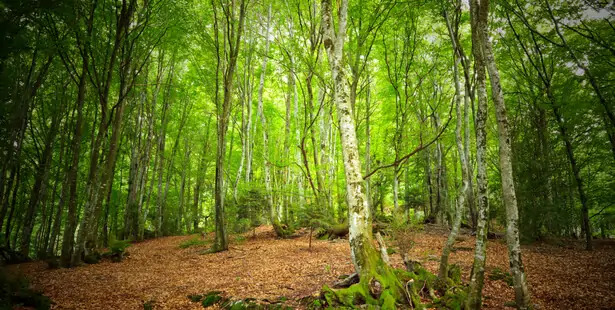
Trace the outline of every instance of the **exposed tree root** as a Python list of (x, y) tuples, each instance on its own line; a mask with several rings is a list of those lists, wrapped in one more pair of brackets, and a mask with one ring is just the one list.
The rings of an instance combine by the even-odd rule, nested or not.
[(398, 309), (402, 308), (415, 309), (424, 309), (428, 307), (439, 307), (447, 309), (464, 309), (467, 296), (464, 286), (460, 284), (459, 267), (450, 266), (451, 273), (446, 283), (439, 281), (436, 275), (419, 266), (415, 266), (413, 272), (393, 268), (385, 264), (381, 264), (371, 272), (364, 272), (358, 283), (342, 289), (333, 289), (325, 286), (321, 293), (321, 297), (328, 307), (348, 308), (357, 308), (363, 306), (377, 306), (383, 309)]

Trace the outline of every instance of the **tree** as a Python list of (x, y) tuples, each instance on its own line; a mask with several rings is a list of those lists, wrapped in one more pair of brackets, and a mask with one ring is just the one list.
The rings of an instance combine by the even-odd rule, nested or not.
[(496, 111), (496, 117), (498, 126), (499, 150), (499, 159), (503, 197), (506, 208), (506, 217), (507, 221), (506, 236), (508, 247), (511, 274), (513, 278), (516, 302), (519, 309), (526, 309), (530, 307), (530, 298), (522, 263), (519, 237), (518, 212), (513, 173), (511, 142), (509, 132), (509, 125), (501, 82), (489, 36), (487, 23), (489, 8), (489, 0), (482, 0), (479, 4), (476, 0), (470, 3), (474, 6), (472, 11), (476, 29), (472, 32), (479, 38), (473, 43), (477, 42), (490, 78), (493, 99)]
[[(228, 122), (230, 114), (234, 73), (235, 72), (243, 28), (247, 4), (247, 0), (241, 0), (237, 6), (234, 2), (230, 2), (220, 8), (227, 24), (223, 27), (224, 39), (220, 43), (219, 36), (219, 22), (217, 13), (218, 9), (212, 1), (214, 13), (214, 34), (217, 59), (216, 86), (216, 93), (215, 97), (218, 135), (217, 144), (215, 180), (215, 215), (216, 237), (212, 251), (224, 251), (228, 249), (228, 243), (225, 224), (224, 195), (224, 157), (226, 153), (226, 135), (228, 128)], [(220, 71), (222, 71), (223, 83), (223, 100), (220, 102), (219, 93), (220, 83), (219, 79)]]

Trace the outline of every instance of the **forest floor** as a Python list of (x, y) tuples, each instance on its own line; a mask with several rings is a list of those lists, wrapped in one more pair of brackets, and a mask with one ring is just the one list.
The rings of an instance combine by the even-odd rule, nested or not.
[[(321, 241), (313, 239), (312, 250), (308, 249), (308, 236), (306, 232), (294, 239), (276, 239), (271, 227), (256, 228), (255, 237), (250, 233), (232, 237), (229, 251), (212, 254), (200, 254), (209, 244), (180, 249), (180, 243), (200, 238), (198, 235), (165, 237), (135, 244), (128, 248), (130, 256), (118, 264), (109, 261), (70, 269), (49, 270), (43, 261), (10, 266), (10, 272), (25, 274), (35, 288), (41, 290), (54, 301), (54, 309), (143, 309), (143, 304), (149, 302), (156, 309), (203, 309), (198, 303), (191, 303), (186, 295), (206, 293), (215, 289), (237, 298), (255, 298), (263, 301), (274, 301), (283, 296), (288, 299), (287, 305), (301, 307), (297, 300), (317, 293), (324, 284), (332, 284), (340, 275), (352, 273), (348, 240)], [(615, 309), (615, 243), (596, 241), (596, 248), (593, 252), (583, 251), (580, 243), (566, 241), (564, 246), (541, 243), (523, 247), (523, 257), (533, 300), (539, 309)], [(505, 304), (515, 299), (512, 288), (502, 279), (496, 280), (494, 275), (508, 270), (507, 250), (504, 240), (489, 240), (483, 309), (506, 309)], [(447, 234), (446, 230), (428, 226), (425, 232), (417, 233), (410, 257), (421, 262), (427, 268), (436, 273), (440, 253)], [(451, 262), (461, 265), (466, 282), (472, 263), (474, 238), (465, 233), (456, 244), (456, 251), (451, 254)], [(392, 264), (402, 266), (400, 255), (392, 254)]]

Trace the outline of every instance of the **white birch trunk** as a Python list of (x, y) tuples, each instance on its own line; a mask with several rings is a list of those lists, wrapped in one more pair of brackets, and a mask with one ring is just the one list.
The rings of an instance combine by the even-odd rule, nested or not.
[(363, 187), (363, 182), (356, 135), (356, 130), (351, 106), (348, 97), (346, 81), (344, 74), (342, 61), (347, 19), (348, 0), (343, 0), (339, 3), (338, 20), (337, 24), (338, 28), (337, 34), (335, 33), (330, 0), (322, 0), (322, 24), (324, 33), (323, 42), (328, 55), (329, 62), (334, 88), (333, 99), (337, 107), (338, 118), (346, 180), (347, 200), (349, 216), (349, 239), (351, 250), (351, 257), (357, 272), (370, 272), (374, 262), (374, 257), (378, 257), (377, 251), (373, 248), (372, 239), (371, 220), (369, 208)]
[(448, 261), (449, 255), (454, 245), (460, 227), (465, 201), (469, 187), (468, 182), (468, 174), (467, 165), (461, 132), (462, 130), (462, 119), (461, 108), (460, 106), (462, 101), (461, 96), (461, 88), (459, 80), (459, 74), (458, 65), (459, 59), (455, 56), (454, 67), (455, 91), (456, 122), (455, 135), (457, 148), (461, 165), (462, 183), (459, 193), (453, 221), (452, 228), (444, 247), (441, 258), (439, 270), (439, 278), (445, 281), (448, 276)]
[(480, 40), (477, 34), (478, 10), (479, 12), (478, 0), (472, 0), (471, 4), (472, 44), (475, 61), (476, 87), (478, 102), (476, 121), (476, 145), (477, 149), (476, 153), (477, 167), (477, 188), (478, 192), (477, 199), (477, 213), (476, 242), (473, 266), (470, 278), (469, 298), (468, 302), (470, 309), (480, 309), (482, 303), (481, 298), (484, 281), (484, 270), (486, 258), (487, 232), (487, 223), (489, 208), (488, 199), (487, 174), (486, 170), (487, 166), (487, 138), (486, 127), (488, 114), (487, 107), (486, 73), (484, 64), (483, 55), (480, 46)]
[[(519, 219), (517, 201), (513, 176), (512, 157), (512, 151), (509, 131), (507, 114), (499, 75), (488, 34), (487, 19), (485, 15), (485, 20), (478, 29), (486, 65), (490, 79), (492, 92), (492, 96), (495, 106), (498, 128), (500, 168), (503, 198), (506, 209), (507, 223), (506, 236), (507, 240), (510, 264), (510, 269), (514, 285), (516, 302), (519, 309), (528, 309), (530, 306), (530, 297), (525, 277), (521, 254), (518, 223)], [(480, 9), (488, 12), (488, 1), (484, 1)]]

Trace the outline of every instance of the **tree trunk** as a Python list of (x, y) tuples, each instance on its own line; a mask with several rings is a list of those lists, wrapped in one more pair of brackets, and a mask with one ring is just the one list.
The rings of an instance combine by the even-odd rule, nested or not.
[[(240, 45), (246, 8), (246, 0), (241, 0), (239, 4), (240, 10), (238, 20), (235, 15), (235, 7), (233, 2), (224, 11), (227, 22), (232, 23), (224, 28), (225, 37), (223, 42), (225, 50), (228, 49), (225, 69), (223, 74), (224, 82), (224, 95), (222, 105), (219, 101), (219, 71), (222, 64), (220, 45), (218, 30), (217, 9), (214, 3), (214, 20), (215, 42), (217, 53), (216, 97), (218, 128), (218, 140), (216, 160), (215, 185), (214, 195), (215, 197), (215, 239), (212, 251), (224, 251), (228, 249), (228, 243), (225, 224), (224, 195), (224, 157), (226, 153), (226, 135), (228, 128), (228, 123), (231, 107), (232, 91), (234, 74)], [(236, 32), (229, 33), (230, 28), (236, 28)]]
[(341, 138), (343, 160), (346, 179), (347, 201), (349, 212), (349, 238), (352, 260), (356, 271), (360, 274), (366, 276), (374, 272), (380, 258), (372, 243), (371, 215), (363, 187), (363, 182), (354, 121), (353, 115), (348, 96), (342, 64), (343, 48), (345, 38), (348, 2), (347, 0), (341, 0), (337, 24), (338, 28), (337, 33), (334, 29), (331, 4), (330, 0), (322, 0), (322, 22), (324, 33), (324, 46), (327, 52), (332, 78), (334, 85), (333, 100), (337, 107), (340, 134)]
[[(170, 102), (168, 96), (165, 96), (162, 109), (161, 126), (158, 137), (158, 171), (157, 195), (155, 229), (155, 236), (158, 237), (162, 235), (162, 229), (164, 218), (163, 212), (166, 201), (164, 200), (163, 189), (163, 178), (165, 163), (166, 132), (168, 121), (168, 110)], [(172, 73), (169, 73), (169, 77), (168, 79), (170, 82)]]
[(489, 203), (488, 199), (487, 158), (487, 122), (488, 114), (486, 80), (486, 72), (483, 53), (480, 47), (480, 39), (478, 35), (478, 15), (479, 9), (478, 4), (478, 0), (471, 0), (471, 7), (472, 49), (475, 61), (476, 91), (478, 99), (478, 103), (476, 117), (476, 140), (477, 180), (477, 211), (476, 242), (473, 265), (470, 280), (468, 303), (470, 309), (480, 309), (482, 305), (482, 291), (484, 284), (484, 275), (485, 269), (488, 225)]
[(519, 309), (527, 309), (531, 307), (530, 300), (529, 291), (527, 287), (521, 255), (519, 236), (518, 219), (519, 216), (516, 197), (512, 163), (512, 151), (505, 103), (498, 70), (488, 33), (488, 12), (489, 0), (482, 0), (479, 8), (477, 33), (480, 40), (479, 48), (481, 48), (483, 53), (484, 59), (490, 79), (492, 92), (492, 96), (495, 106), (498, 128), (500, 168), (503, 198), (506, 209), (507, 225), (506, 233), (508, 248), (511, 274), (513, 278), (515, 293), (516, 304)]
[[(371, 130), (370, 126), (371, 106), (371, 80), (369, 74), (367, 78), (366, 95), (366, 104), (365, 127), (366, 140), (365, 153), (365, 174), (369, 173), (371, 169)], [(365, 182), (365, 192), (368, 206), (371, 211), (372, 209), (372, 205), (370, 189), (370, 179), (368, 178)], [(408, 186), (405, 187), (408, 188)]]
[(83, 57), (81, 73), (79, 80), (76, 108), (77, 113), (71, 146), (71, 160), (70, 167), (67, 174), (67, 183), (69, 187), (69, 192), (67, 208), (67, 218), (64, 227), (61, 256), (60, 262), (62, 266), (67, 267), (71, 266), (71, 259), (73, 251), (75, 232), (77, 225), (77, 182), (79, 167), (79, 163), (83, 132), (83, 109), (85, 101), (86, 83), (87, 83), (86, 76), (88, 70), (88, 57)]
[(448, 274), (448, 261), (449, 255), (454, 245), (460, 226), (463, 213), (463, 209), (469, 188), (468, 181), (468, 166), (466, 160), (461, 131), (462, 131), (462, 117), (460, 105), (462, 101), (461, 96), (461, 88), (459, 80), (459, 73), (458, 66), (459, 58), (454, 54), (454, 68), (455, 90), (456, 123), (455, 134), (455, 138), (461, 166), (462, 178), (462, 185), (459, 191), (457, 204), (453, 221), (451, 224), (451, 230), (442, 252), (438, 276), (441, 280), (446, 281)]
[(270, 218), (273, 224), (274, 223), (279, 221), (279, 215), (276, 211), (274, 206), (271, 179), (269, 151), (269, 140), (267, 122), (263, 109), (263, 94), (266, 72), (268, 57), (268, 52), (270, 45), (269, 32), (271, 17), (271, 5), (269, 5), (265, 36), (265, 52), (262, 64), (261, 71), (258, 93), (258, 105), (257, 107), (259, 116), (261, 121), (263, 138), (263, 163), (265, 187), (267, 192), (267, 196), (268, 206), (270, 210)]
[(581, 207), (582, 229), (585, 237), (586, 245), (586, 250), (593, 250), (591, 228), (589, 218), (588, 209), (588, 199), (585, 190), (585, 184), (581, 176), (580, 167), (578, 166), (571, 140), (559, 108), (552, 101), (551, 103), (552, 109), (556, 119), (560, 133), (565, 144), (566, 153), (571, 167), (581, 203)]
[(53, 144), (59, 128), (62, 105), (61, 103), (54, 116), (45, 140), (45, 146), (36, 170), (36, 174), (24, 220), (21, 242), (20, 246), (22, 255), (29, 256), (31, 237), (35, 222), (38, 205), (43, 201), (44, 201), (47, 194), (49, 173), (53, 152)]

